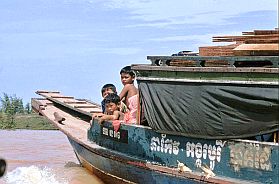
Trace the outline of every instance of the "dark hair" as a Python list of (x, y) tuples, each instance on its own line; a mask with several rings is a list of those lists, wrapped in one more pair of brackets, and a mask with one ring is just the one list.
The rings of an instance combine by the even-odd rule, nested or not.
[(135, 76), (135, 72), (131, 69), (131, 66), (126, 66), (122, 68), (120, 72), (120, 74), (124, 73), (128, 74), (133, 77)]
[(111, 89), (115, 94), (116, 92), (116, 87), (112, 84), (106, 84), (102, 87), (101, 92), (102, 95), (106, 89)]
[(105, 104), (113, 102), (112, 103), (118, 104), (120, 102), (120, 98), (117, 94), (113, 93), (108, 94), (104, 99), (104, 102)]

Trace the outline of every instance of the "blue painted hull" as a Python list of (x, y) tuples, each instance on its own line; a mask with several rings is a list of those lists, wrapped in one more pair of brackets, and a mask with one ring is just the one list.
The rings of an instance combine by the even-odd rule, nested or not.
[[(201, 181), (194, 180), (182, 178), (174, 176), (150, 170), (134, 165), (128, 163), (122, 160), (122, 161), (118, 158), (123, 158), (123, 156), (118, 155), (118, 157), (112, 153), (108, 158), (104, 155), (100, 155), (94, 151), (93, 151), (74, 141), (69, 138), (69, 140), (77, 155), (83, 165), (87, 166), (87, 168), (95, 173), (99, 177), (107, 183), (127, 183), (131, 182), (138, 183), (171, 183), (175, 184), (184, 183), (200, 183)], [(133, 159), (129, 158), (132, 163)], [(110, 157), (113, 155), (115, 157)], [(92, 167), (94, 168), (88, 168), (88, 167)], [(101, 150), (104, 151), (106, 150)]]
[[(89, 165), (97, 170), (96, 172), (109, 174), (111, 177), (106, 182), (112, 181), (111, 178), (121, 178), (119, 181), (141, 183), (198, 183), (202, 182), (207, 183), (278, 183), (278, 144), (262, 144), (258, 142), (247, 142), (239, 140), (231, 141), (192, 139), (181, 136), (176, 136), (157, 133), (150, 129), (139, 126), (122, 125), (118, 134), (114, 132), (110, 123), (106, 122), (102, 127), (97, 123), (93, 123), (92, 127), (88, 131), (88, 138), (96, 144), (98, 148), (87, 148), (70, 139), (69, 139), (78, 156), (82, 161), (83, 165)], [(188, 173), (182, 173), (177, 170), (177, 161), (181, 162), (187, 165), (194, 172)], [(216, 176), (207, 178), (198, 165), (202, 166), (207, 165), (214, 172)], [(171, 141), (171, 145), (166, 143)], [(128, 136), (124, 138), (120, 136)]]

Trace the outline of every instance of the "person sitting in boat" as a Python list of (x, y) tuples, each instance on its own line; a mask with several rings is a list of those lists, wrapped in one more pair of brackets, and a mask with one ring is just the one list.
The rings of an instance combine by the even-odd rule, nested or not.
[(131, 124), (135, 124), (137, 123), (137, 119), (138, 99), (138, 89), (134, 86), (135, 74), (133, 70), (132, 71), (131, 66), (125, 66), (125, 67), (121, 69), (120, 73), (121, 77), (121, 81), (124, 86), (120, 94), (119, 95), (120, 99), (125, 103), (129, 110), (129, 114), (127, 116), (126, 114), (125, 122)]
[(106, 111), (107, 114), (103, 115), (100, 119), (99, 117), (99, 123), (101, 123), (107, 120), (123, 120), (124, 118), (124, 112), (123, 114), (120, 110), (120, 107), (121, 103), (120, 98), (117, 94), (113, 93), (109, 93), (104, 99), (104, 100)]
[[(107, 114), (105, 104), (105, 100), (104, 100), (107, 95), (112, 93), (117, 94), (117, 91), (115, 85), (111, 84), (106, 84), (102, 87), (101, 92), (103, 99), (101, 103), (102, 111), (102, 113)], [(128, 111), (127, 106), (121, 101), (120, 111), (124, 113)]]

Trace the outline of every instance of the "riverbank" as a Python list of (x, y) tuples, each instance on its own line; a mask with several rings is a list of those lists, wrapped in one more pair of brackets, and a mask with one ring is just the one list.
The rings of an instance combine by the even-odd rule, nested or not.
[[(35, 114), (22, 114), (18, 115), (15, 115), (13, 121), (13, 127), (10, 129), (21, 129), (38, 130), (57, 130), (45, 117)], [(1, 128), (4, 129), (6, 128)]]

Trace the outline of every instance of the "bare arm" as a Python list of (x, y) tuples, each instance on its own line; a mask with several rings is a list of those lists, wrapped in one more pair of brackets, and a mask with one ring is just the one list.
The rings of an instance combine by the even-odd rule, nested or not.
[(121, 100), (125, 99), (123, 98), (126, 97), (131, 86), (130, 84), (126, 84), (119, 95), (120, 99)]
[(115, 120), (119, 119), (120, 113), (119, 115), (119, 111), (114, 111), (113, 115), (104, 115), (99, 119), (99, 123), (101, 123), (107, 120)]

